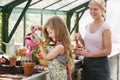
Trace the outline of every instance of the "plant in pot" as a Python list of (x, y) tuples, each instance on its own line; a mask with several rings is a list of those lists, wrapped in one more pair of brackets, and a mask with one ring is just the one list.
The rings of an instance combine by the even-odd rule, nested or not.
[(16, 66), (17, 58), (16, 54), (11, 54), (9, 57), (9, 65), (12, 66)]
[(22, 59), (22, 66), (24, 71), (24, 75), (27, 76), (31, 76), (34, 70), (35, 64), (32, 59), (33, 55), (32, 57), (32, 54), (30, 50), (27, 54), (26, 52), (26, 56), (25, 54), (23, 61)]
[(34, 70), (35, 64), (36, 63), (32, 62), (32, 57), (31, 53), (26, 53), (26, 54), (22, 60), (22, 66), (24, 71), (24, 75), (27, 76), (27, 77), (32, 75)]
[(23, 69), (24, 71), (24, 75), (27, 76), (31, 76), (34, 70), (35, 63), (26, 61), (25, 60), (22, 64)]

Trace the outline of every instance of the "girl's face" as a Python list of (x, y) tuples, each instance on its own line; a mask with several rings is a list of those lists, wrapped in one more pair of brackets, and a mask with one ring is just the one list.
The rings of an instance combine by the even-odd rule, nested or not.
[(103, 11), (97, 4), (93, 3), (91, 3), (89, 7), (91, 16), (94, 18), (92, 19), (96, 19), (94, 20), (102, 18)]
[(54, 30), (53, 30), (49, 27), (47, 29), (48, 35), (54, 42), (55, 40), (55, 35)]

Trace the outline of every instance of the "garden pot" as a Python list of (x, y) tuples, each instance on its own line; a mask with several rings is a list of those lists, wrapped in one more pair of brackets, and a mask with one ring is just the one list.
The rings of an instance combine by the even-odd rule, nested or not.
[(27, 63), (23, 63), (24, 75), (28, 77), (28, 76), (32, 76), (32, 74), (34, 70), (35, 63), (31, 62)]
[(26, 48), (22, 48), (17, 50), (17, 55), (20, 56), (25, 56), (27, 52), (27, 49)]
[(16, 58), (10, 58), (9, 61), (10, 61), (9, 65), (10, 63), (10, 66), (16, 66)]

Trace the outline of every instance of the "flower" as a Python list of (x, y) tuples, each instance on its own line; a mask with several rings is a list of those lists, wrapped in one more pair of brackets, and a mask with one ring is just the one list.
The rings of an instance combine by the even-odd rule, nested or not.
[(41, 58), (42, 60), (43, 56), (41, 52), (37, 54), (36, 53), (37, 58)]
[(46, 51), (50, 51), (48, 50), (52, 47), (47, 45), (46, 45), (43, 38), (39, 35), (41, 33), (37, 33), (37, 31), (40, 32), (44, 29), (43, 28), (42, 26), (36, 27), (37, 26), (32, 26), (31, 30), (32, 31), (25, 36), (25, 40), (26, 46), (28, 50), (27, 54), (24, 56), (27, 58), (27, 62), (32, 62), (30, 61), (37, 63), (35, 64), (39, 64), (40, 59), (43, 59), (43, 57), (39, 47), (42, 46)]
[(48, 50), (48, 46), (46, 45), (45, 44), (44, 39), (38, 34), (41, 34), (37, 32), (41, 32), (43, 30), (42, 26), (37, 27), (39, 26), (35, 27), (37, 26), (32, 26), (31, 31), (31, 32), (26, 35), (25, 38), (26, 48), (27, 46), (28, 51), (25, 56), (27, 58), (27, 62), (31, 62), (31, 61), (36, 63), (37, 65), (39, 63), (39, 59), (43, 59), (41, 52), (39, 48), (41, 46), (43, 46), (45, 50)]

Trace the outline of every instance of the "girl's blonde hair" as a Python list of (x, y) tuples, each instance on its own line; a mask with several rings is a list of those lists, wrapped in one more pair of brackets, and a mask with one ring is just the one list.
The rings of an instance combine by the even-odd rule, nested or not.
[(55, 40), (61, 42), (62, 42), (63, 46), (64, 44), (65, 54), (68, 61), (68, 66), (72, 67), (73, 69), (74, 65), (72, 54), (72, 48), (70, 38), (70, 34), (65, 23), (64, 22), (60, 17), (56, 16), (55, 16), (51, 18), (46, 22), (46, 24), (44, 26), (44, 30), (43, 31), (45, 39), (48, 44), (53, 40), (49, 37), (48, 36), (47, 28), (50, 27), (53, 31), (54, 29), (55, 36)]
[(105, 1), (105, 0), (91, 0), (89, 4), (89, 8), (91, 4), (97, 4), (103, 11), (103, 17), (105, 17), (106, 6)]

